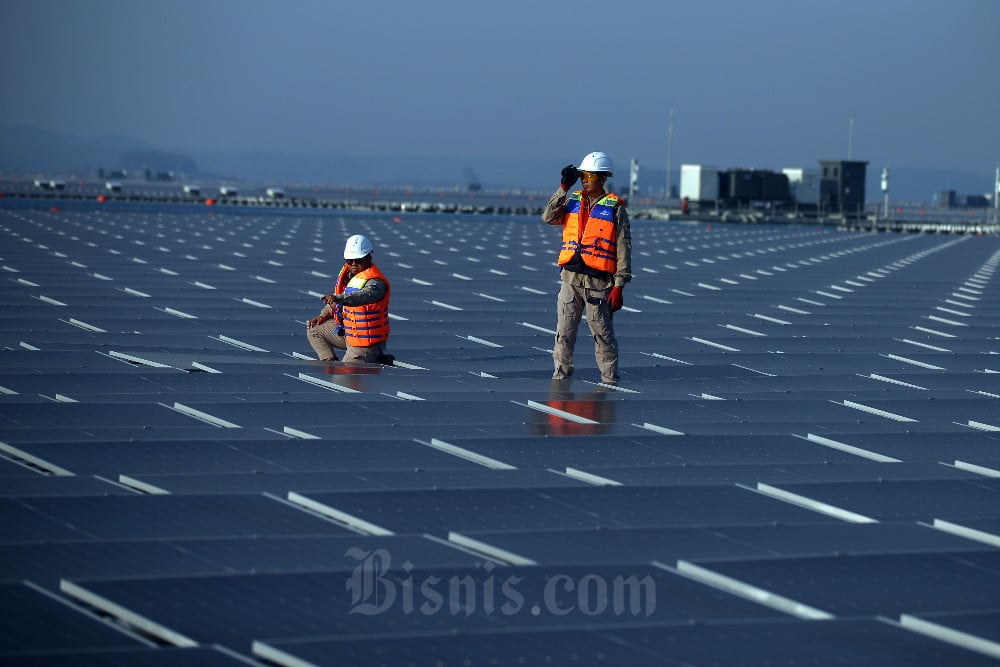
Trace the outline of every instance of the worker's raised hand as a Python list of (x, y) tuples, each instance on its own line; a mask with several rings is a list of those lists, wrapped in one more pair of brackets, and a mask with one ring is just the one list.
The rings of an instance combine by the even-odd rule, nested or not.
[(564, 189), (568, 191), (576, 183), (579, 178), (579, 172), (573, 164), (569, 164), (563, 168), (561, 172), (561, 184)]

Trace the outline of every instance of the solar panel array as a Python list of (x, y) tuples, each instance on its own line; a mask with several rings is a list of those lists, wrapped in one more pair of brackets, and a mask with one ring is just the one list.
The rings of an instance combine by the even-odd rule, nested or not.
[[(822, 227), (633, 222), (635, 276), (615, 323), (621, 346), (621, 383), (601, 385), (589, 336), (580, 335), (573, 381), (550, 381), (558, 274), (553, 264), (559, 232), (534, 218), (238, 209), (223, 212), (166, 205), (78, 206), (52, 211), (7, 202), (0, 210), (0, 541), (4, 664), (294, 665), (521, 664), (995, 664), (1000, 655), (1000, 240), (995, 237), (863, 234)], [(392, 282), (392, 367), (325, 364), (313, 359), (303, 328), (338, 275), (343, 240), (357, 232), (373, 239), (376, 261)]]

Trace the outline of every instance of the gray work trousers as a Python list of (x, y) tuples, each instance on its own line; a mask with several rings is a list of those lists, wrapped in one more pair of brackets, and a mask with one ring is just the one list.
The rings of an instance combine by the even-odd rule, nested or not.
[(608, 302), (609, 289), (597, 290), (574, 286), (562, 281), (557, 302), (557, 310), (558, 320), (553, 352), (554, 370), (553, 379), (565, 379), (570, 377), (574, 371), (573, 356), (579, 327), (585, 307), (587, 315), (587, 322), (594, 340), (596, 361), (601, 373), (602, 382), (617, 382), (619, 378), (618, 371), (618, 344), (613, 327), (613, 315)]
[(328, 361), (338, 359), (333, 348), (346, 351), (341, 361), (348, 362), (378, 363), (378, 359), (385, 349), (385, 343), (362, 347), (348, 345), (344, 336), (337, 333), (337, 326), (333, 320), (306, 329), (308, 341), (320, 360)]

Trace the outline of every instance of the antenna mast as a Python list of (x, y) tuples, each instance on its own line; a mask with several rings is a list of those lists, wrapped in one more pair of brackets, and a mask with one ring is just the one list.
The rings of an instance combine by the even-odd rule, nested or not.
[(666, 206), (669, 213), (671, 195), (672, 165), (672, 152), (673, 130), (673, 122), (674, 114), (672, 106), (668, 115), (668, 132), (667, 155), (667, 168), (666, 172), (667, 176), (666, 185)]
[(848, 160), (853, 160), (853, 141), (854, 121), (854, 117), (851, 115), (849, 123), (849, 129), (848, 152)]

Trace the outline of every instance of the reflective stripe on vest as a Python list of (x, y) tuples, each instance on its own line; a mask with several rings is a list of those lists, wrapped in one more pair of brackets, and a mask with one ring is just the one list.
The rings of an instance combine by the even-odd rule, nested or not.
[(575, 253), (579, 252), (585, 264), (593, 269), (614, 274), (617, 268), (617, 236), (614, 217), (615, 206), (621, 201), (618, 196), (610, 193), (601, 198), (592, 208), (582, 230), (580, 228), (582, 190), (568, 195), (563, 225), (563, 241), (557, 264), (562, 266), (570, 262)]
[(338, 318), (342, 325), (347, 344), (356, 347), (365, 347), (386, 341), (389, 334), (389, 309), (390, 283), (374, 263), (371, 267), (357, 274), (354, 278), (348, 279), (346, 264), (338, 277), (336, 292), (347, 294), (359, 291), (369, 279), (379, 279), (386, 285), (386, 293), (382, 299), (374, 303), (355, 306), (341, 304), (338, 309)]

